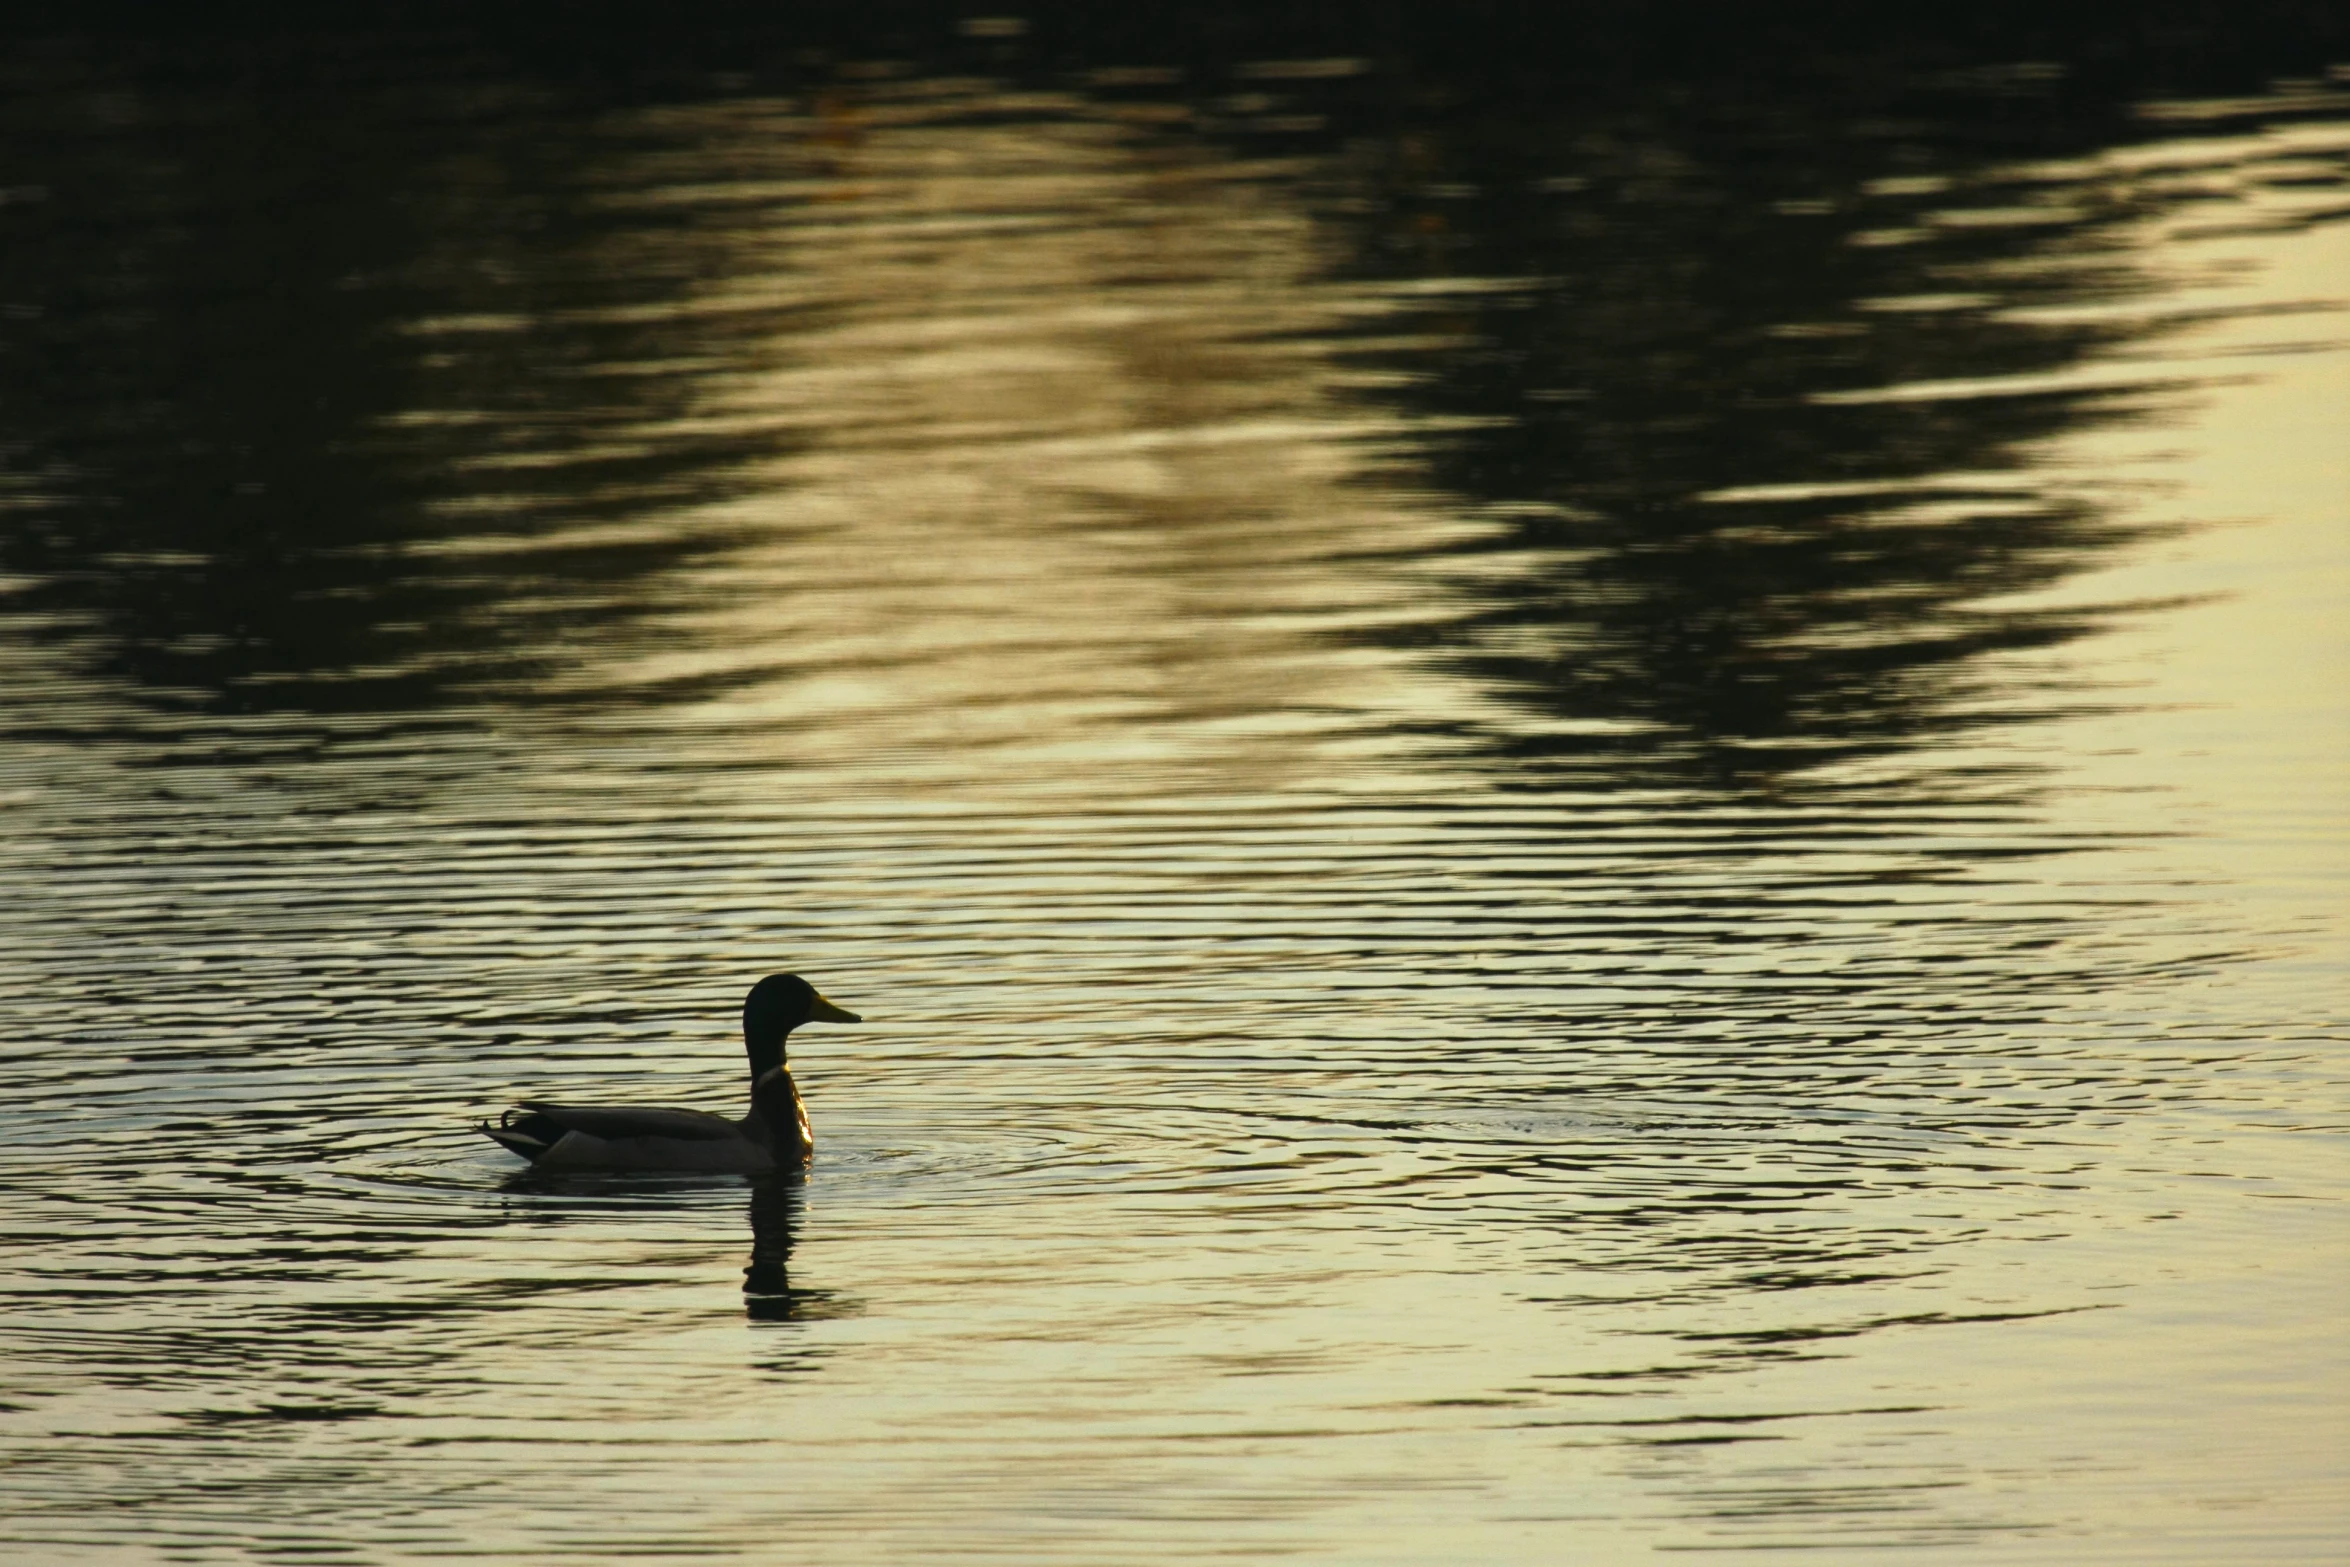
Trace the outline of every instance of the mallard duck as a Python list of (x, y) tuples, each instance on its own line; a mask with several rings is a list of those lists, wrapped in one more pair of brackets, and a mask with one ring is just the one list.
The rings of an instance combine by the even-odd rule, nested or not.
[(786, 1040), (793, 1029), (808, 1021), (858, 1023), (862, 1018), (833, 1004), (797, 975), (777, 974), (762, 980), (750, 991), (743, 1009), (743, 1034), (752, 1082), (752, 1105), (740, 1121), (692, 1109), (643, 1106), (584, 1106), (525, 1101), (479, 1131), (540, 1169), (728, 1172), (753, 1174), (806, 1165), (813, 1145), (805, 1108), (785, 1061)]

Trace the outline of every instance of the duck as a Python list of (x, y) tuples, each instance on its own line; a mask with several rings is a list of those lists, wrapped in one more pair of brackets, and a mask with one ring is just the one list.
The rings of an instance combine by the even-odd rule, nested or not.
[(759, 981), (746, 996), (741, 1024), (752, 1083), (750, 1113), (738, 1120), (694, 1109), (625, 1105), (569, 1105), (527, 1100), (475, 1129), (540, 1170), (668, 1171), (759, 1174), (803, 1167), (812, 1159), (813, 1141), (805, 1106), (786, 1063), (786, 1042), (792, 1030), (810, 1021), (858, 1024), (863, 1018), (834, 1004), (797, 974), (773, 974)]

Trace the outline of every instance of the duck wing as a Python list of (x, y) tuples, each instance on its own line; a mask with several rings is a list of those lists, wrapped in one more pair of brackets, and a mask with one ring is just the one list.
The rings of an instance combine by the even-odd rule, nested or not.
[(685, 1141), (728, 1141), (742, 1138), (740, 1124), (708, 1112), (673, 1107), (564, 1105), (541, 1102), (522, 1102), (518, 1108), (527, 1115), (509, 1114), (506, 1124), (551, 1144), (565, 1132), (576, 1131), (608, 1141), (629, 1138), (655, 1138)]

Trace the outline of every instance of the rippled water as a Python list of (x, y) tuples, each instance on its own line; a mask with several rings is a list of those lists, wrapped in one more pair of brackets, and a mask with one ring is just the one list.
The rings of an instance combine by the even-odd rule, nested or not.
[[(1563, 1561), (1771, 1547), (1860, 1562), (1923, 1546), (1969, 1561), (2323, 1561), (2345, 1538), (2345, 1006), (2350, 130), (2341, 69), (2177, 40), (2144, 80), (1998, 49), (1751, 41), (1771, 66), (1524, 52), (1522, 38), (1080, 28), (1063, 20), (642, 44), (452, 34), (19, 39), (0, 113), (0, 780), (9, 899), (0, 914), (3, 1541), (24, 1560)], [(739, 1107), (741, 992), (794, 967), (871, 1021), (797, 1036), (819, 1153), (805, 1180), (533, 1178), (467, 1126), (524, 1093)]]

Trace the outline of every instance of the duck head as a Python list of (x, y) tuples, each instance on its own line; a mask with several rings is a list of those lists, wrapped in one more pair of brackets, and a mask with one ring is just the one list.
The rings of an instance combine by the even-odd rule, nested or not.
[(810, 983), (793, 974), (774, 974), (762, 980), (749, 993), (743, 1010), (743, 1033), (754, 1084), (769, 1071), (784, 1065), (787, 1037), (794, 1028), (810, 1021), (857, 1023), (863, 1019), (825, 999)]

